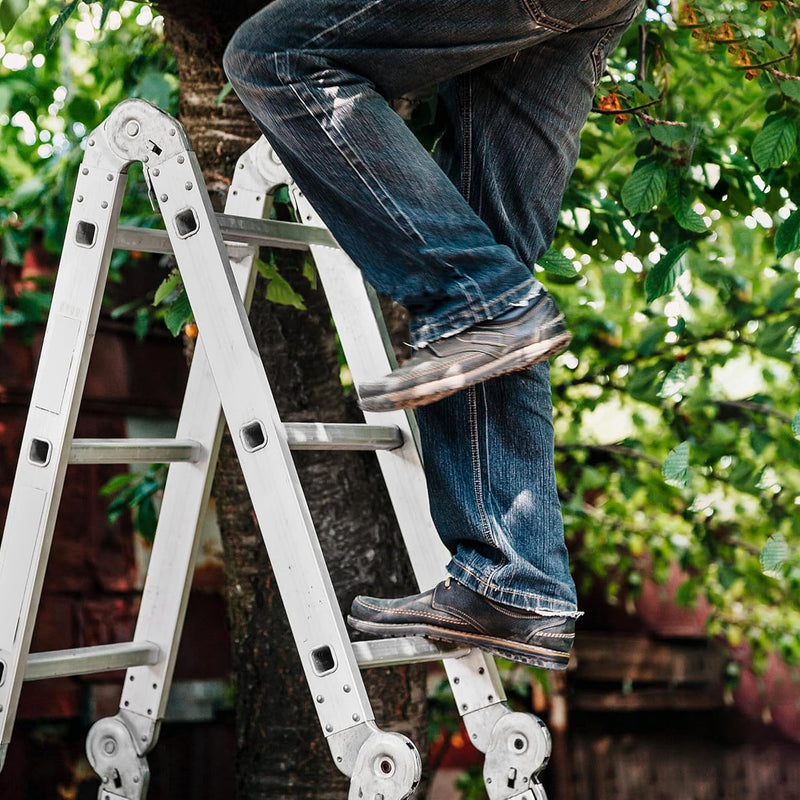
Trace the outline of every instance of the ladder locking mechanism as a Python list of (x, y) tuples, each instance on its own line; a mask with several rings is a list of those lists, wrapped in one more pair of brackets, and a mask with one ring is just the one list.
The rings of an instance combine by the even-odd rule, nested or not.
[(376, 730), (364, 743), (359, 750), (351, 780), (348, 800), (402, 800), (410, 796), (418, 785), (421, 774), (421, 762), (418, 752), (412, 742), (400, 733)]
[(509, 800), (514, 797), (523, 800), (546, 800), (546, 795), (536, 776), (546, 766), (551, 750), (551, 742), (548, 730), (540, 719), (530, 714), (509, 711), (497, 721), (492, 730), (485, 758), (484, 781), (490, 800)]
[(116, 716), (100, 720), (90, 729), (86, 745), (87, 756), (92, 766), (100, 777), (102, 782), (98, 792), (98, 800), (142, 800), (146, 795), (149, 782), (149, 769), (146, 759), (138, 754), (132, 733), (123, 720)]

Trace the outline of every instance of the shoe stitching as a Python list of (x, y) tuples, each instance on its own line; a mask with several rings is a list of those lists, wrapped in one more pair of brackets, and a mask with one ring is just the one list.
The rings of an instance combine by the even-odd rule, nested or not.
[[(406, 608), (386, 608), (368, 603), (361, 599), (359, 603), (365, 607), (380, 613), (393, 615), (410, 614), (431, 619), (442, 622), (453, 622), (452, 617), (447, 617), (442, 615), (420, 610), (410, 610)], [(374, 620), (363, 620), (369, 622), (377, 622)], [(412, 624), (413, 620), (409, 620), (407, 624)]]

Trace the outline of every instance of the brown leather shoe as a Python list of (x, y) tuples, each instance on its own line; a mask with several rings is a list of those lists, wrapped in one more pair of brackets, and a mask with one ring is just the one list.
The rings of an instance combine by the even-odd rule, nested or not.
[(554, 670), (566, 669), (574, 637), (574, 617), (547, 616), (497, 603), (449, 578), (426, 592), (397, 599), (380, 599), (358, 595), (353, 602), (347, 622), (357, 630), (380, 637), (394, 637), (416, 635), (476, 647), (506, 659)]

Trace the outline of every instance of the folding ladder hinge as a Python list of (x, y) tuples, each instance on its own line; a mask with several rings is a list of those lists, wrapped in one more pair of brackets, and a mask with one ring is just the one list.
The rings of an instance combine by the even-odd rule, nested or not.
[(365, 723), (332, 735), (328, 740), (335, 763), (351, 779), (348, 800), (402, 800), (412, 795), (419, 783), (421, 775), (421, 760), (415, 745), (401, 733), (380, 731), (373, 721)]
[(150, 774), (147, 762), (136, 743), (136, 733), (122, 716), (122, 712), (115, 716), (99, 720), (91, 729), (87, 738), (86, 751), (89, 762), (100, 777), (101, 783), (98, 793), (99, 800), (143, 800), (146, 796)]
[(507, 713), (500, 717), (491, 730), (489, 745), (486, 751), (484, 770), (484, 781), (490, 800), (511, 800), (517, 798), (528, 800), (546, 800), (546, 796), (537, 776), (548, 762), (551, 750), (551, 740), (549, 732), (543, 722), (536, 716), (506, 709)]

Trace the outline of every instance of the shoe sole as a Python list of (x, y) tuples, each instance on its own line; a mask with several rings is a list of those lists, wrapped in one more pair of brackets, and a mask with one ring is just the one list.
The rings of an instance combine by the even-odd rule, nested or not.
[(380, 412), (415, 408), (435, 402), (459, 391), (479, 383), (530, 367), (563, 351), (571, 343), (572, 336), (568, 331), (553, 338), (521, 348), (465, 373), (445, 377), (393, 392), (360, 399), (358, 404), (363, 411)]
[(569, 663), (569, 654), (542, 647), (520, 643), (515, 643), (489, 636), (459, 632), (424, 624), (409, 624), (375, 623), (348, 616), (347, 621), (350, 626), (359, 631), (383, 638), (394, 638), (419, 635), (435, 640), (475, 647), (505, 659), (551, 670), (566, 670)]

